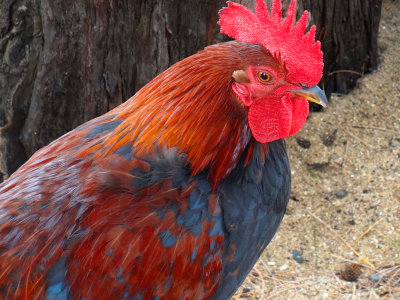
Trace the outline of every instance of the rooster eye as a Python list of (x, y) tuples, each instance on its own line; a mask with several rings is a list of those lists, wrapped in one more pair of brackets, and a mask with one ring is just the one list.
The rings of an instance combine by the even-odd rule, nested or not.
[(262, 72), (258, 72), (257, 75), (258, 79), (262, 82), (267, 82), (271, 81), (271, 75), (267, 74), (269, 73)]

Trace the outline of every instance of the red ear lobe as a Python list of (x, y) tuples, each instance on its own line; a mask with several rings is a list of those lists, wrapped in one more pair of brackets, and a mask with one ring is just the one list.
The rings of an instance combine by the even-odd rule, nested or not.
[(235, 82), (233, 82), (232, 85), (232, 89), (236, 96), (240, 99), (244, 106), (250, 106), (253, 102), (251, 98), (251, 94), (249, 88), (245, 85)]

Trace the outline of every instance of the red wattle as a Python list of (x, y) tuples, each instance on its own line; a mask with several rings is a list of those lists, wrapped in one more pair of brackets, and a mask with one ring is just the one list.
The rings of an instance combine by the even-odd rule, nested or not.
[(293, 98), (286, 96), (282, 97), (271, 97), (258, 100), (251, 105), (248, 114), (248, 122), (253, 136), (259, 143), (267, 143), (278, 139), (285, 138), (297, 132), (305, 123), (308, 113), (308, 105), (307, 100), (300, 98)]
[(291, 132), (290, 130), (289, 136), (290, 136), (298, 132), (306, 122), (309, 112), (309, 103), (305, 98), (297, 97), (295, 98), (291, 98), (293, 105), (294, 116), (293, 116), (292, 121)]

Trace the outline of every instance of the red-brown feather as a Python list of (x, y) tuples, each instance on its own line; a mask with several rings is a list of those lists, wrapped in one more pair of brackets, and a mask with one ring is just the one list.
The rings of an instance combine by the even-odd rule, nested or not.
[[(215, 187), (222, 178), (226, 177), (236, 163), (241, 153), (249, 141), (251, 135), (247, 123), (247, 116), (241, 105), (232, 101), (232, 93), (230, 87), (231, 73), (237, 68), (244, 67), (244, 63), (253, 63), (265, 60), (259, 50), (242, 43), (233, 42), (222, 45), (214, 45), (176, 64), (157, 77), (143, 88), (133, 97), (121, 106), (109, 113), (124, 121), (102, 144), (102, 150), (96, 150), (101, 146), (97, 145), (88, 152), (96, 152), (96, 157), (107, 155), (125, 144), (133, 144), (135, 149), (139, 153), (147, 153), (152, 151), (155, 147), (164, 146), (168, 148), (179, 147), (179, 151), (187, 154), (194, 175), (208, 167), (211, 171), (210, 179)], [(218, 64), (211, 63), (218, 60)]]

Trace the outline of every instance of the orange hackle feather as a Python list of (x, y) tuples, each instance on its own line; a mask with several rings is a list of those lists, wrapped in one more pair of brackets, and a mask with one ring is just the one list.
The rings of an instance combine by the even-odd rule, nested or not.
[[(232, 72), (243, 64), (243, 60), (239, 60), (238, 52), (243, 52), (248, 45), (236, 43), (228, 43), (224, 45), (210, 46), (194, 55), (179, 62), (155, 78), (124, 104), (106, 114), (124, 121), (100, 143), (95, 143), (86, 149), (81, 149), (81, 156), (90, 153), (95, 153), (95, 159), (102, 159), (123, 145), (132, 145), (136, 155), (144, 155), (151, 152), (158, 147), (172, 148), (179, 147), (179, 153), (186, 154), (194, 175), (206, 168), (210, 168), (210, 180), (214, 186), (232, 170), (250, 139), (251, 135), (248, 127), (246, 114), (239, 102), (232, 101), (232, 94), (230, 86)], [(212, 64), (216, 59), (219, 64)], [(251, 46), (248, 50), (252, 52)]]

